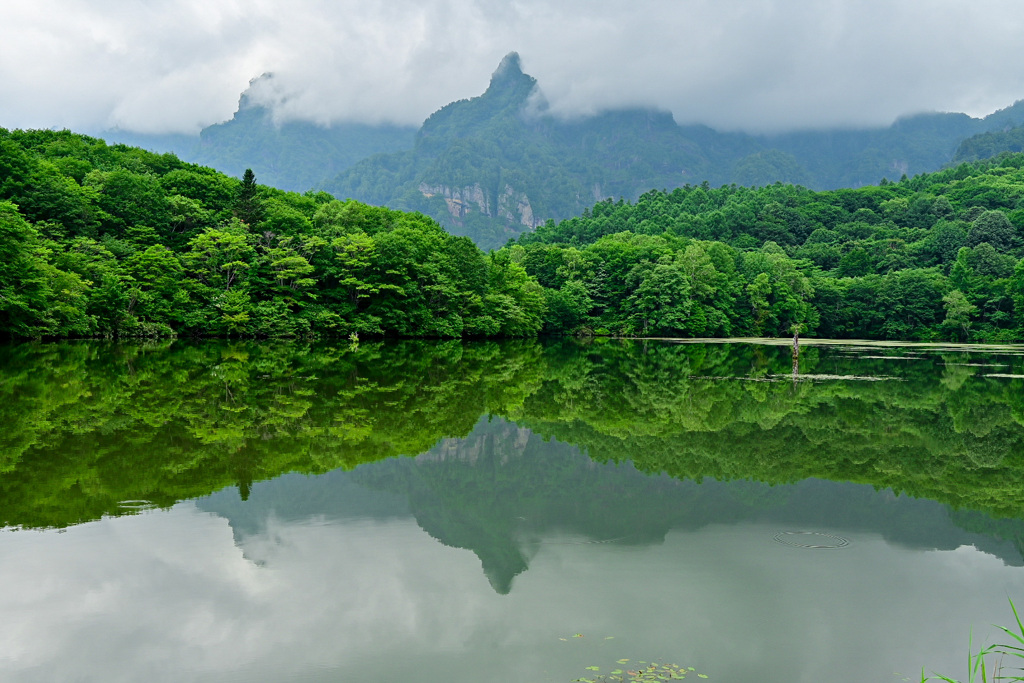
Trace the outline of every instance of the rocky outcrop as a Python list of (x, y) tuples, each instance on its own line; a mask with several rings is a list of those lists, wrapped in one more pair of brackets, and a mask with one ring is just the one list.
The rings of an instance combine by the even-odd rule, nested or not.
[(443, 197), (447, 205), (449, 212), (454, 219), (458, 220), (464, 217), (475, 206), (480, 213), (488, 216), (492, 216), (487, 198), (479, 183), (461, 188), (454, 188), (442, 185), (429, 185), (422, 182), (418, 190), (427, 198), (439, 195)]
[(506, 183), (497, 199), (496, 206), (492, 208), (490, 201), (479, 183), (463, 187), (454, 187), (421, 183), (418, 189), (424, 197), (441, 196), (445, 201), (450, 215), (457, 223), (473, 210), (489, 217), (499, 217), (511, 224), (521, 225), (532, 230), (545, 221), (536, 218), (527, 193), (517, 191), (510, 185)]
[(517, 192), (507, 183), (498, 201), (498, 215), (513, 223), (518, 223), (530, 229), (536, 228), (539, 223), (535, 219), (532, 207), (526, 194), (522, 192)]

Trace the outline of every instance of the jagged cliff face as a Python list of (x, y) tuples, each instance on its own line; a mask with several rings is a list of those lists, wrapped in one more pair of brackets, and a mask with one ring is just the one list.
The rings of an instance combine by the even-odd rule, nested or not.
[(466, 216), (475, 211), (485, 217), (503, 219), (507, 224), (531, 230), (544, 222), (536, 218), (529, 198), (526, 193), (516, 191), (510, 184), (505, 184), (496, 202), (490, 201), (479, 182), (470, 186), (460, 187), (452, 187), (440, 184), (432, 185), (425, 183), (420, 183), (419, 192), (427, 199), (439, 196), (444, 199), (453, 222), (457, 225), (462, 225)]
[(533, 434), (530, 429), (501, 420), (486, 429), (482, 429), (469, 438), (442, 438), (431, 450), (416, 456), (417, 463), (438, 462), (452, 463), (454, 462), (475, 465), (484, 457), (491, 458), (499, 465), (503, 466), (523, 456)]
[[(537, 89), (536, 80), (521, 71), (519, 55), (513, 52), (505, 57), (492, 75), (489, 87), (481, 96), (449, 105), (436, 112), (425, 122), (417, 137), (417, 151), (421, 157), (441, 159), (444, 171), (433, 170), (420, 179), (418, 190), (425, 199), (443, 197), (452, 225), (461, 227), (472, 213), (502, 222), (515, 233), (533, 229), (545, 221), (536, 216), (533, 202), (524, 189), (510, 182), (499, 180), (505, 161), (500, 143), (495, 150), (498, 168), (475, 169), (460, 152), (473, 155), (478, 149), (496, 147), (490, 143), (496, 130), (516, 132), (508, 137), (513, 145), (526, 144), (527, 128), (523, 123), (524, 111), (529, 103), (536, 108), (543, 99)], [(453, 177), (462, 178), (462, 182), (450, 182)]]

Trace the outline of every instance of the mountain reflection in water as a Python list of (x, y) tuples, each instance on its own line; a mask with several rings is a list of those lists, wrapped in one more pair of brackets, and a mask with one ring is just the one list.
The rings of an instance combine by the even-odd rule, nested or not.
[(1024, 530), (1024, 526), (1007, 519), (1000, 523), (981, 513), (951, 510), (948, 506), (862, 485), (809, 479), (793, 484), (775, 486), (755, 481), (700, 482), (638, 472), (631, 464), (598, 464), (569, 445), (546, 440), (524, 428), (498, 418), (481, 421), (466, 439), (443, 439), (435, 448), (413, 459), (396, 458), (361, 466), (350, 472), (340, 470), (313, 478), (292, 475), (254, 486), (252, 496), (244, 503), (231, 488), (197, 501), (200, 508), (228, 518), (241, 548), (244, 538), (267, 534), (267, 524), (316, 519), (328, 520), (391, 519), (413, 516), (422, 529), (445, 545), (472, 550), (494, 590), (505, 595), (544, 543), (610, 543), (627, 546), (660, 545), (670, 531), (693, 531), (715, 524), (762, 523), (773, 529), (796, 530), (827, 528), (839, 533), (874, 534), (895, 545), (916, 550), (952, 550), (968, 544), (1001, 559), (1007, 565), (1024, 566), (1019, 537), (1004, 533)]
[(165, 343), (156, 345), (34, 344), (6, 347), (0, 367), (0, 553), (4, 650), (0, 677), (11, 680), (353, 680), (352, 671), (370, 671), (377, 681), (567, 681), (623, 657), (677, 657), (720, 680), (868, 680), (931, 665), (948, 674), (970, 627), (1001, 621), (1007, 598), (1024, 589), (1024, 356), (1015, 348), (804, 346), (796, 380), (788, 346), (600, 341), (589, 342), (302, 344)]

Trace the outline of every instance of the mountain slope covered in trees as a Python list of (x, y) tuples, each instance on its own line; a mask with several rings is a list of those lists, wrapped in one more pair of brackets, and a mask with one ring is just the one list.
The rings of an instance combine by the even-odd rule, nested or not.
[(276, 121), (271, 107), (257, 101), (253, 90), (273, 83), (273, 74), (265, 74), (250, 82), (250, 87), (240, 96), (237, 110), (231, 119), (205, 128), (197, 136), (181, 135), (147, 135), (118, 130), (102, 131), (96, 135), (108, 141), (164, 152), (173, 152), (183, 160), (211, 167), (229, 175), (240, 177), (247, 168), (252, 169), (264, 184), (283, 190), (299, 192), (320, 188), (340, 172), (373, 155), (401, 151), (411, 146), (416, 132), (415, 127), (386, 124), (341, 123), (321, 124), (305, 121)]
[(670, 114), (646, 109), (617, 110), (568, 120), (549, 115), (536, 81), (524, 73), (514, 52), (501, 63), (484, 95), (444, 106), (426, 120), (419, 132), (410, 127), (348, 123), (322, 124), (274, 119), (273, 102), (281, 99), (270, 73), (254, 80), (239, 100), (239, 108), (231, 120), (205, 128), (198, 137), (141, 135), (109, 130), (100, 137), (156, 150), (171, 151), (183, 158), (237, 176), (250, 167), (268, 185), (288, 190), (324, 189), (337, 196), (429, 214), (453, 234), (468, 235), (484, 248), (493, 248), (549, 219), (559, 220), (578, 215), (594, 202), (607, 198), (634, 200), (649, 189), (671, 189), (688, 184), (761, 186), (778, 182), (799, 184), (817, 190), (862, 186), (940, 169), (952, 160), (971, 161), (1005, 151), (1019, 151), (1019, 143), (1003, 139), (1024, 122), (1024, 102), (979, 119), (956, 113), (933, 113), (904, 117), (888, 127), (799, 131), (770, 135), (723, 132), (701, 125), (678, 125)]
[(961, 114), (928, 114), (904, 118), (885, 129), (808, 131), (768, 136), (718, 132), (703, 126), (678, 126), (671, 114), (641, 109), (605, 112), (588, 118), (564, 120), (548, 114), (536, 80), (522, 72), (518, 56), (513, 52), (501, 62), (483, 96), (448, 104), (425, 121), (411, 150), (368, 159), (346, 170), (324, 187), (333, 194), (431, 215), (453, 233), (468, 235), (485, 248), (498, 246), (508, 238), (527, 231), (549, 219), (562, 219), (577, 215), (590, 203), (608, 198), (634, 199), (651, 188), (670, 188), (707, 181), (713, 186), (734, 183), (751, 187), (784, 181), (819, 189), (864, 186), (880, 179), (936, 170), (949, 162), (960, 141), (971, 135), (1024, 122), (1024, 102), (980, 120)]
[(1024, 152), (1024, 124), (990, 132), (979, 134), (966, 139), (958, 146), (953, 158), (954, 163), (974, 161), (993, 157), (1006, 152), (1015, 153)]

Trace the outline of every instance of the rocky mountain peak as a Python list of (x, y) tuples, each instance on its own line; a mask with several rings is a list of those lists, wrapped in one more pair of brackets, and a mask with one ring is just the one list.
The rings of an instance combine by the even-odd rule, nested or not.
[(492, 84), (497, 80), (502, 80), (512, 78), (523, 75), (520, 57), (517, 51), (512, 51), (503, 57), (501, 61), (493, 73), (491, 79)]
[(523, 73), (519, 54), (514, 51), (507, 54), (501, 61), (492, 75), (487, 92), (491, 94), (502, 93), (513, 93), (518, 92), (522, 95), (528, 95), (536, 85), (536, 80), (532, 77)]

